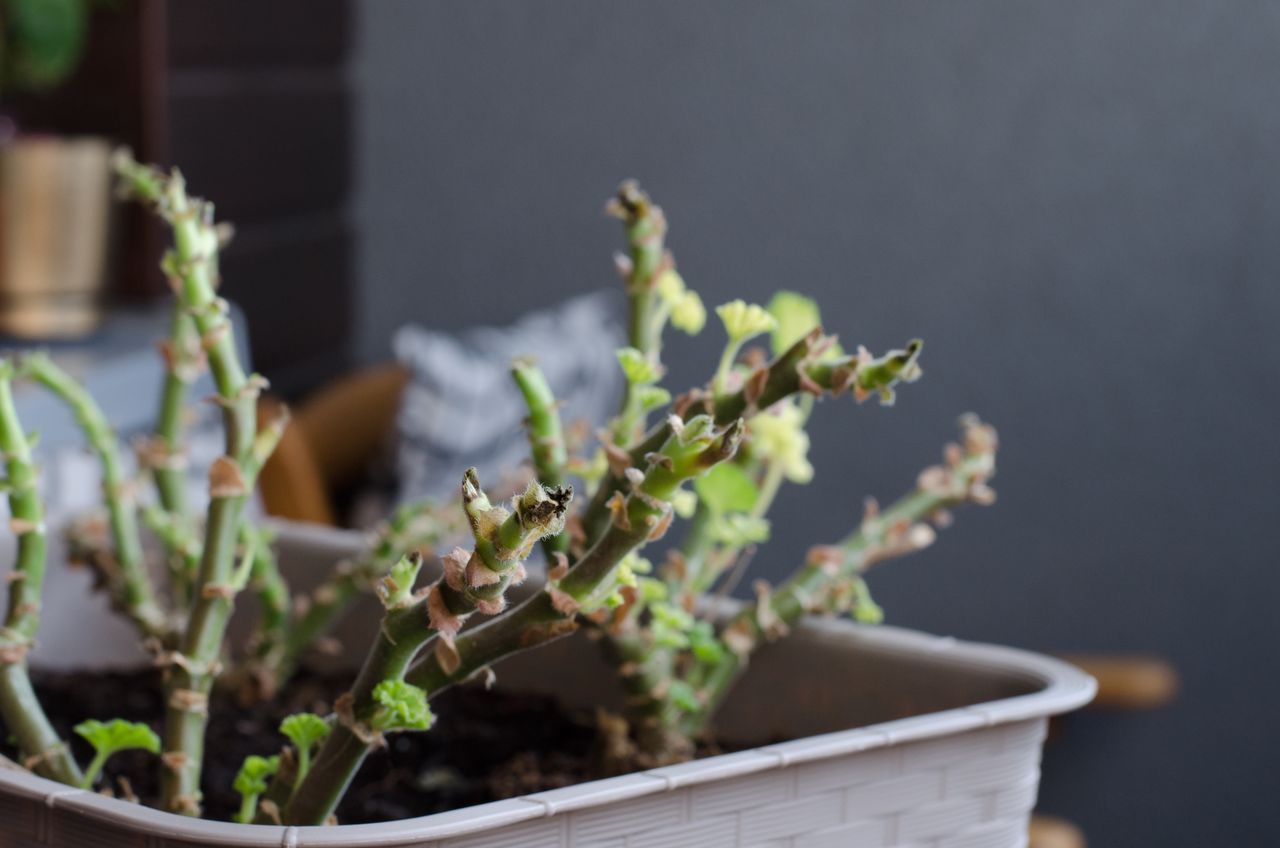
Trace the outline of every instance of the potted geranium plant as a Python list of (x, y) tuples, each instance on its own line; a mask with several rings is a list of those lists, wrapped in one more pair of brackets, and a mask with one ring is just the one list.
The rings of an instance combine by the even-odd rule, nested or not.
[[(1034, 797), (1044, 716), (1083, 704), (1093, 692), (1089, 678), (1046, 658), (851, 623), (880, 621), (863, 576), (872, 565), (926, 547), (957, 506), (993, 502), (995, 430), (972, 415), (961, 418), (961, 435), (901, 499), (882, 507), (871, 500), (847, 539), (807, 551), (789, 578), (774, 586), (758, 581), (750, 604), (724, 599), (767, 534), (769, 509), (780, 486), (812, 477), (805, 426), (816, 399), (845, 396), (892, 405), (895, 389), (920, 377), (918, 340), (882, 355), (843, 348), (821, 328), (815, 304), (784, 292), (766, 307), (734, 300), (715, 309), (728, 341), (707, 383), (675, 398), (662, 386), (661, 338), (669, 327), (696, 334), (708, 320), (703, 304), (675, 270), (662, 211), (635, 183), (623, 183), (608, 209), (622, 221), (629, 251), (616, 258), (630, 304), (630, 345), (617, 353), (627, 386), (621, 407), (588, 454), (561, 421), (554, 396), (533, 361), (513, 363), (513, 381), (527, 403), (532, 476), (506, 501), (486, 491), (473, 470), (462, 471), (457, 502), (411, 504), (398, 511), (366, 549), (346, 553), (327, 579), (307, 593), (292, 593), (286, 579), (313, 567), (318, 546), (297, 528), (279, 527), (279, 545), (245, 513), (256, 477), (285, 427), (284, 416), (259, 421), (257, 398), (266, 382), (241, 364), (218, 286), (218, 252), (228, 236), (207, 202), (188, 196), (181, 175), (141, 166), (122, 153), (117, 164), (124, 190), (153, 207), (173, 229), (173, 247), (162, 263), (176, 294), (171, 337), (161, 346), (168, 368), (158, 425), (136, 450), (155, 496), (144, 500), (122, 470), (119, 445), (90, 395), (48, 358), (36, 353), (0, 363), (0, 433), (17, 555), (0, 647), (0, 720), (14, 738), (13, 772), (0, 772), (0, 803), (22, 813), (0, 827), (62, 845), (91, 832), (141, 844), (615, 845), (766, 844), (781, 838), (850, 846), (954, 837), (973, 845), (1019, 844)], [(163, 672), (155, 716), (84, 715), (73, 733), (94, 750), (86, 766), (46, 711), (27, 670), (27, 654), (38, 634), (45, 534), (31, 449), (10, 397), (15, 379), (34, 379), (70, 405), (103, 465), (105, 520), (77, 527), (75, 546)], [(552, 790), (523, 774), (491, 803), (392, 823), (323, 827), (344, 819), (353, 785), (372, 803), (393, 784), (359, 777), (366, 758), (415, 734), (447, 734), (447, 708), (435, 730), (437, 697), (464, 682), (492, 683), (495, 665), (504, 679), (600, 710), (591, 725), (568, 731), (588, 782)], [(217, 724), (220, 710), (272, 716), (292, 701), (301, 662), (363, 594), (381, 601), (365, 644), (343, 646), (361, 666), (320, 707), (279, 716), (277, 733), (227, 769), (223, 749), (240, 749)], [(212, 373), (225, 423), (226, 451), (209, 468), (209, 506), (197, 517), (181, 495), (185, 386), (206, 366)], [(257, 597), (255, 632), (236, 647), (226, 637), (240, 595)], [(200, 820), (211, 792), (238, 794), (227, 824)], [(407, 772), (419, 788), (459, 782), (447, 764)], [(657, 564), (643, 555), (687, 519), (684, 539)], [(168, 570), (164, 587), (152, 577), (143, 526)], [(525, 564), (540, 546), (547, 569), (529, 581)], [(433, 580), (421, 573), (433, 548), (443, 552)], [(130, 750), (133, 766), (117, 770), (113, 756)], [(746, 345), (765, 339), (773, 353)]]

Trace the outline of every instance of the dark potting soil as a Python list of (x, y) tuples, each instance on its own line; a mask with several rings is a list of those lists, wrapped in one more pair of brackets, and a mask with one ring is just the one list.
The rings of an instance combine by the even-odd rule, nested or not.
[[(391, 734), (386, 748), (370, 755), (336, 813), (340, 822), (353, 824), (409, 818), (568, 785), (607, 776), (600, 753), (600, 726), (594, 715), (566, 710), (553, 698), (458, 687), (432, 701), (437, 720), (430, 732)], [(228, 695), (215, 695), (210, 714), (202, 789), (207, 818), (229, 820), (241, 803), (231, 784), (245, 756), (276, 754), (287, 741), (277, 732), (281, 719), (301, 710), (327, 714), (335, 697), (349, 685), (349, 677), (301, 673), (277, 699), (244, 707)], [(71, 743), (80, 763), (87, 763), (93, 752), (70, 728), (86, 718), (121, 719), (148, 722), (158, 733), (162, 713), (161, 680), (157, 671), (37, 675), (35, 684), (53, 724)], [(133, 793), (145, 804), (154, 805), (159, 792), (157, 758), (147, 752), (129, 751), (115, 755), (106, 765), (100, 785), (110, 787), (118, 797)], [(15, 756), (7, 739), (0, 742), (0, 753)]]

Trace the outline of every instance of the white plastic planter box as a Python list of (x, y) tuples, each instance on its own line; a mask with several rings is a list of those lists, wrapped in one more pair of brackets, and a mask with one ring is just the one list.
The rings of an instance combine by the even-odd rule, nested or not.
[[(0, 770), (0, 844), (9, 848), (202, 848), (206, 846), (306, 846), (402, 848), (689, 848), (1011, 848), (1024, 845), (1038, 786), (1040, 754), (1048, 717), (1087, 704), (1096, 689), (1093, 679), (1067, 664), (1025, 651), (961, 642), (893, 628), (814, 620), (797, 628), (790, 637), (760, 652), (718, 721), (721, 737), (759, 747), (692, 762), (404, 821), (335, 827), (269, 827), (192, 820), (68, 787), (20, 772)], [(510, 660), (499, 668), (499, 686), (558, 694), (572, 706), (617, 703), (610, 674), (585, 638), (572, 637)], [(351, 535), (281, 525), (281, 557), (299, 584), (316, 579), (355, 544)]]

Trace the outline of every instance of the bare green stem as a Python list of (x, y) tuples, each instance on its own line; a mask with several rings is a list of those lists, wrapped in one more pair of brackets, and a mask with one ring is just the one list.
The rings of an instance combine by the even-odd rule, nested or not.
[[(918, 374), (917, 361), (923, 344), (918, 340), (911, 341), (905, 349), (892, 351), (879, 358), (857, 354), (832, 358), (822, 357), (831, 340), (816, 328), (746, 380), (741, 390), (714, 398), (695, 397), (689, 403), (707, 406), (716, 424), (722, 426), (741, 417), (748, 417), (802, 391), (815, 395), (839, 395), (848, 391), (860, 400), (874, 393), (882, 393), (882, 399), (891, 397), (893, 387), (899, 382), (913, 380)], [(600, 483), (583, 515), (583, 527), (589, 545), (602, 533), (608, 518), (607, 502), (626, 484), (622, 474), (611, 471)], [(627, 450), (632, 467), (642, 463), (644, 456), (658, 449), (671, 434), (668, 421), (656, 425)]]
[[(618, 255), (619, 271), (625, 278), (629, 320), (628, 333), (629, 345), (656, 362), (660, 354), (662, 323), (655, 320), (657, 308), (656, 288), (659, 275), (672, 262), (665, 248), (667, 225), (665, 215), (633, 179), (622, 183), (606, 207), (606, 211), (623, 222), (628, 245), (628, 256)], [(613, 423), (613, 435), (616, 443), (622, 445), (630, 442), (637, 427), (643, 426), (633, 395), (638, 389), (628, 383), (618, 416)]]
[(244, 504), (253, 487), (259, 470), (278, 440), (284, 422), (257, 434), (256, 400), (265, 380), (247, 376), (239, 360), (226, 302), (217, 296), (217, 251), (222, 236), (214, 224), (212, 204), (187, 196), (184, 180), (176, 171), (167, 175), (138, 164), (126, 155), (117, 159), (117, 171), (126, 190), (151, 203), (173, 231), (174, 246), (162, 263), (181, 304), (194, 323), (209, 365), (223, 413), (225, 452), (210, 470), (210, 503), (205, 524), (205, 539), (187, 627), (167, 677), (162, 790), (164, 808), (193, 816), (200, 813), (199, 775), (201, 771), (209, 692), (219, 671), (219, 654), (238, 588), (235, 582), (235, 558)]
[[(484, 501), (469, 493), (464, 480), (464, 497), (477, 541), (476, 551), (446, 562), (446, 574), (427, 597), (429, 616), (425, 628), (420, 619), (416, 626), (426, 648), (404, 676), (405, 681), (424, 690), (429, 696), (473, 675), (510, 654), (543, 644), (577, 629), (577, 616), (598, 611), (615, 591), (613, 575), (624, 555), (665, 532), (672, 516), (669, 501), (681, 483), (734, 454), (741, 438), (741, 421), (717, 432), (706, 417), (684, 424), (675, 421), (671, 438), (653, 455), (628, 496), (620, 496), (612, 508), (614, 519), (602, 539), (564, 574), (553, 573), (546, 589), (508, 612), (456, 636), (468, 604), (485, 602), (476, 592), (494, 583), (487, 574), (496, 571), (490, 555), (505, 563), (502, 551), (527, 551), (535, 539), (521, 531), (542, 508), (519, 507), (494, 530), (492, 517)], [(319, 824), (327, 818), (369, 750), (358, 729), (341, 724), (335, 728), (282, 816), (286, 824)], [(410, 637), (396, 632), (397, 643)]]
[(133, 483), (124, 476), (116, 435), (99, 406), (87, 390), (41, 351), (24, 357), (20, 365), (20, 372), (41, 384), (70, 408), (102, 466), (102, 490), (108, 512), (117, 574), (108, 575), (109, 589), (115, 606), (131, 620), (142, 635), (169, 642), (173, 635), (169, 619), (157, 600), (147, 569), (139, 532), (136, 498)]
[(0, 715), (9, 733), (15, 738), (25, 766), (43, 776), (74, 786), (79, 784), (83, 777), (67, 746), (52, 727), (32, 687), (27, 668), (27, 657), (39, 629), (46, 558), (46, 532), (43, 509), (37, 490), (37, 474), (33, 464), (28, 440), (17, 415), (12, 396), (13, 365), (7, 360), (0, 360), (0, 452), (3, 450), (10, 515), (10, 529), (18, 538), (15, 566), (9, 578), (9, 594), (4, 626), (0, 631)]
[(935, 531), (924, 521), (938, 517), (950, 508), (965, 503), (990, 504), (995, 494), (986, 484), (995, 472), (996, 435), (994, 429), (969, 416), (962, 420), (963, 446), (948, 446), (946, 463), (923, 471), (914, 490), (884, 510), (870, 508), (860, 527), (837, 546), (816, 549), (792, 577), (736, 616), (721, 634), (727, 648), (714, 663), (695, 664), (688, 679), (695, 685), (702, 709), (682, 714), (681, 731), (690, 736), (699, 733), (714, 714), (759, 644), (782, 634), (807, 612), (839, 612), (854, 596), (860, 576), (874, 564), (921, 550), (933, 542)]
[[(542, 371), (530, 360), (517, 360), (512, 367), (513, 377), (525, 400), (529, 411), (527, 422), (533, 464), (538, 481), (547, 487), (558, 487), (564, 482), (564, 469), (568, 459), (557, 402)], [(567, 553), (569, 546), (569, 534), (562, 532), (542, 540), (542, 544), (549, 563), (553, 562), (557, 553)]]

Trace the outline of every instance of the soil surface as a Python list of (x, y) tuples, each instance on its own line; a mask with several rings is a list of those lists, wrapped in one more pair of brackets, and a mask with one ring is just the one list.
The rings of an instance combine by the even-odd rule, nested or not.
[[(598, 721), (594, 715), (565, 710), (552, 698), (459, 687), (431, 701), (437, 722), (429, 732), (391, 734), (387, 747), (369, 756), (337, 812), (339, 822), (352, 824), (409, 818), (604, 777)], [(327, 715), (336, 696), (350, 684), (349, 678), (302, 673), (278, 699), (244, 708), (228, 695), (216, 695), (211, 707), (202, 790), (207, 818), (229, 820), (239, 807), (239, 797), (230, 786), (245, 756), (276, 754), (287, 741), (277, 732), (280, 721), (292, 712), (309, 711)], [(161, 681), (158, 671), (37, 675), (34, 682), (52, 722), (71, 743), (80, 763), (87, 763), (93, 752), (70, 728), (87, 717), (148, 722), (158, 733), (162, 712)], [(100, 787), (109, 787), (118, 797), (133, 794), (145, 804), (154, 805), (158, 794), (158, 760), (148, 752), (130, 751), (115, 755), (106, 765)], [(0, 734), (0, 753), (15, 756), (8, 740)]]

